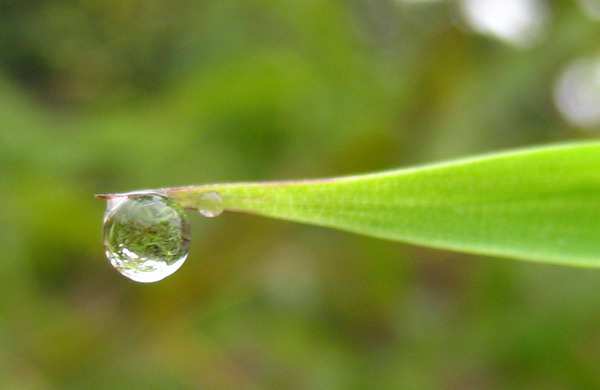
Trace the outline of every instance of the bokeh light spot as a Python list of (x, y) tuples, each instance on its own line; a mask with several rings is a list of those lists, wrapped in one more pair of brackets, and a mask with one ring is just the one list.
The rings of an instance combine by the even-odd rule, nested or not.
[(589, 128), (600, 124), (600, 58), (585, 58), (576, 60), (569, 64), (563, 72), (556, 83), (554, 96), (556, 105), (561, 113), (568, 121), (577, 126)]
[(549, 10), (546, 3), (541, 0), (462, 0), (462, 15), (470, 28), (482, 34), (492, 36), (515, 46), (528, 47), (538, 42), (544, 37), (546, 30), (546, 24), (549, 17)]

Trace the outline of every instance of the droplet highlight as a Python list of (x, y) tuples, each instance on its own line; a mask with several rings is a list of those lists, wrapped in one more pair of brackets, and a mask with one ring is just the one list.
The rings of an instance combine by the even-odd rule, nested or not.
[(184, 262), (189, 252), (190, 236), (190, 229), (183, 208), (174, 200), (159, 193), (131, 195), (110, 199), (104, 219), (103, 240), (106, 256), (115, 269), (128, 278), (138, 282), (154, 282), (163, 279), (178, 270)]
[(221, 195), (217, 192), (213, 191), (207, 191), (209, 192), (202, 193), (199, 198), (198, 210), (202, 216), (213, 218), (221, 215), (224, 209)]

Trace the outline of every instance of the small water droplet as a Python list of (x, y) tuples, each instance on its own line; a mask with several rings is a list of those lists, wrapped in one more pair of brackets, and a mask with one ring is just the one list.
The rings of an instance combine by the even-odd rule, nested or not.
[(154, 282), (162, 279), (170, 275), (180, 268), (188, 255), (190, 239), (190, 229), (183, 209), (175, 200), (156, 193), (147, 193), (124, 196), (110, 200), (104, 219), (104, 245), (106, 256), (114, 267), (123, 275), (135, 281), (142, 282)]
[(209, 191), (204, 193), (200, 195), (199, 200), (199, 205), (198, 209), (201, 215), (208, 217), (216, 217), (222, 214), (223, 210), (223, 204), (221, 195), (217, 192), (213, 191)]

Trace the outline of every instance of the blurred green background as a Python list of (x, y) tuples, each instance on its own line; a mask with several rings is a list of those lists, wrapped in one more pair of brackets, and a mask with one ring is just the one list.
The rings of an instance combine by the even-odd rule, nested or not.
[(190, 214), (194, 240), (188, 262), (174, 275), (156, 284), (135, 284), (113, 271), (104, 257), (101, 242), (103, 203), (92, 194), (201, 183), (324, 177), (374, 171), (526, 145), (594, 138), (600, 129), (600, 3), (596, 1), (490, 0), (436, 1), (377, 0), (221, 1), (161, 0), (0, 0), (0, 159), (2, 278), (0, 285), (0, 389), (564, 389), (600, 389), (600, 271), (533, 264), (433, 250), (252, 216), (227, 214), (213, 220)]

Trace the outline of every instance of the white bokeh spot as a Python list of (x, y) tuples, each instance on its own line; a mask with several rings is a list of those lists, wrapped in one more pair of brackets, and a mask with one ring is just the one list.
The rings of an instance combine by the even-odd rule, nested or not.
[(482, 34), (494, 37), (511, 44), (522, 47), (528, 47), (540, 41), (545, 36), (547, 21), (549, 17), (549, 8), (544, 0), (461, 0), (463, 16), (470, 28)]
[(589, 128), (600, 125), (600, 57), (594, 57), (575, 60), (567, 66), (557, 81), (555, 86), (554, 97), (557, 107), (561, 113), (568, 121), (577, 126)]

